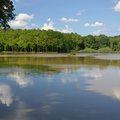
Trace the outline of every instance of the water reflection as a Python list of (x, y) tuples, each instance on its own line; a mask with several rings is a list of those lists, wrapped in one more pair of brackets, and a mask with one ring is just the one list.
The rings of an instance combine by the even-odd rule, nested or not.
[(25, 71), (23, 69), (19, 69), (19, 71), (15, 71), (11, 73), (9, 73), (8, 77), (12, 80), (16, 82), (19, 86), (25, 88), (23, 87), (27, 87), (33, 85), (33, 80), (32, 80), (28, 77), (27, 76), (26, 74), (25, 76)]
[(9, 86), (5, 84), (0, 83), (0, 102), (8, 107), (13, 103), (13, 96), (10, 86)]
[(40, 108), (40, 112), (44, 113), (45, 114), (52, 114), (54, 111), (55, 106), (61, 105), (62, 104), (62, 100), (64, 96), (63, 94), (57, 93), (51, 93), (49, 94), (48, 94), (44, 97), (46, 98), (44, 102), (44, 105)]
[(90, 77), (91, 75), (94, 76), (93, 79), (87, 81), (88, 85), (89, 84), (86, 89), (90, 91), (96, 92), (103, 95), (108, 96), (110, 96), (119, 100), (120, 100), (120, 75), (119, 73), (120, 69), (118, 68), (113, 67), (109, 67), (109, 68), (102, 70), (99, 69), (99, 72), (97, 76), (96, 72), (97, 74), (97, 70), (95, 69), (93, 69), (90, 71), (87, 70), (85, 73)]
[(93, 68), (95, 69), (82, 69), (81, 72), (82, 72), (84, 77), (93, 78), (94, 80), (98, 80), (98, 79), (102, 78), (101, 70), (102, 72), (102, 70), (98, 68)]
[[(48, 58), (44, 59), (40, 59), (40, 58), (36, 60), (32, 58), (27, 59), (23, 59), (22, 66), (20, 63), (21, 59), (17, 58), (11, 58), (17, 64), (9, 62), (13, 66), (1, 65), (0, 68), (0, 119), (3, 120), (34, 120), (32, 119), (39, 120), (120, 120), (119, 112), (120, 110), (120, 69), (115, 62), (106, 61), (102, 60), (101, 63), (98, 63), (98, 60), (93, 59), (79, 58), (73, 58), (69, 61), (70, 58), (57, 58), (54, 60), (53, 58), (49, 59)], [(40, 62), (44, 65), (39, 66)], [(9, 59), (6, 57), (5, 62)], [(35, 64), (33, 66), (33, 59)]]
[(18, 101), (18, 104), (16, 109), (13, 114), (14, 115), (9, 116), (11, 117), (7, 119), (16, 120), (29, 120), (28, 114), (33, 111), (32, 109), (28, 108), (24, 102), (20, 101)]

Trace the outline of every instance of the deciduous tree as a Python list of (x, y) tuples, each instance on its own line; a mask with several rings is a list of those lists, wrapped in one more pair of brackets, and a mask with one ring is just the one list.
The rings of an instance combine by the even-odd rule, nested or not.
[(14, 8), (13, 1), (11, 0), (0, 0), (0, 28), (2, 28), (6, 30), (6, 29), (10, 28), (9, 24), (8, 23), (9, 21), (14, 19), (15, 16), (14, 11), (15, 9)]

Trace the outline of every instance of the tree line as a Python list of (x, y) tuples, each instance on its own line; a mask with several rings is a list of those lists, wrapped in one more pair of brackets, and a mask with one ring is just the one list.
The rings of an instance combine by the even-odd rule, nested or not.
[(0, 32), (0, 49), (1, 53), (3, 51), (28, 52), (62, 52), (60, 53), (75, 51), (85, 51), (86, 49), (90, 50), (94, 50), (96, 51), (100, 50), (105, 49), (112, 51), (120, 51), (120, 36), (110, 37), (104, 35), (94, 36), (90, 35), (86, 36), (82, 36), (76, 33), (62, 33), (57, 31), (47, 30), (49, 31), (41, 30), (34, 30), (36, 29), (30, 30), (19, 30), (8, 29), (10, 30), (5, 31), (1, 29)]

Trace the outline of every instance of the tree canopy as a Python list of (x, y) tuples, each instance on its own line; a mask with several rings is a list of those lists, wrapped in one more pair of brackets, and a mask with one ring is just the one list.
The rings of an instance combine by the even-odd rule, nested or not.
[(15, 11), (13, 3), (11, 0), (0, 0), (0, 28), (7, 29), (10, 27), (8, 23), (10, 20), (14, 19), (15, 14), (14, 13), (14, 9)]
[(81, 51), (85, 51), (87, 52), (98, 51), (102, 52), (107, 51), (116, 51), (114, 52), (120, 51), (120, 36), (110, 37), (104, 35), (94, 36), (90, 35), (86, 36), (82, 36), (78, 34), (74, 33), (62, 33), (57, 31), (47, 30), (49, 31), (41, 30), (16, 30), (10, 29), (5, 32), (1, 28), (0, 33), (0, 51), (27, 52), (62, 52)]

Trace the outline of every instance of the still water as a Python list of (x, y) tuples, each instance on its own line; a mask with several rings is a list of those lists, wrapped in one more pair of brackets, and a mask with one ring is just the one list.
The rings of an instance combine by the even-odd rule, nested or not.
[(0, 59), (0, 120), (120, 120), (120, 60), (103, 60), (95, 59), (91, 57), (74, 57), (52, 58), (15, 58), (5, 57)]

